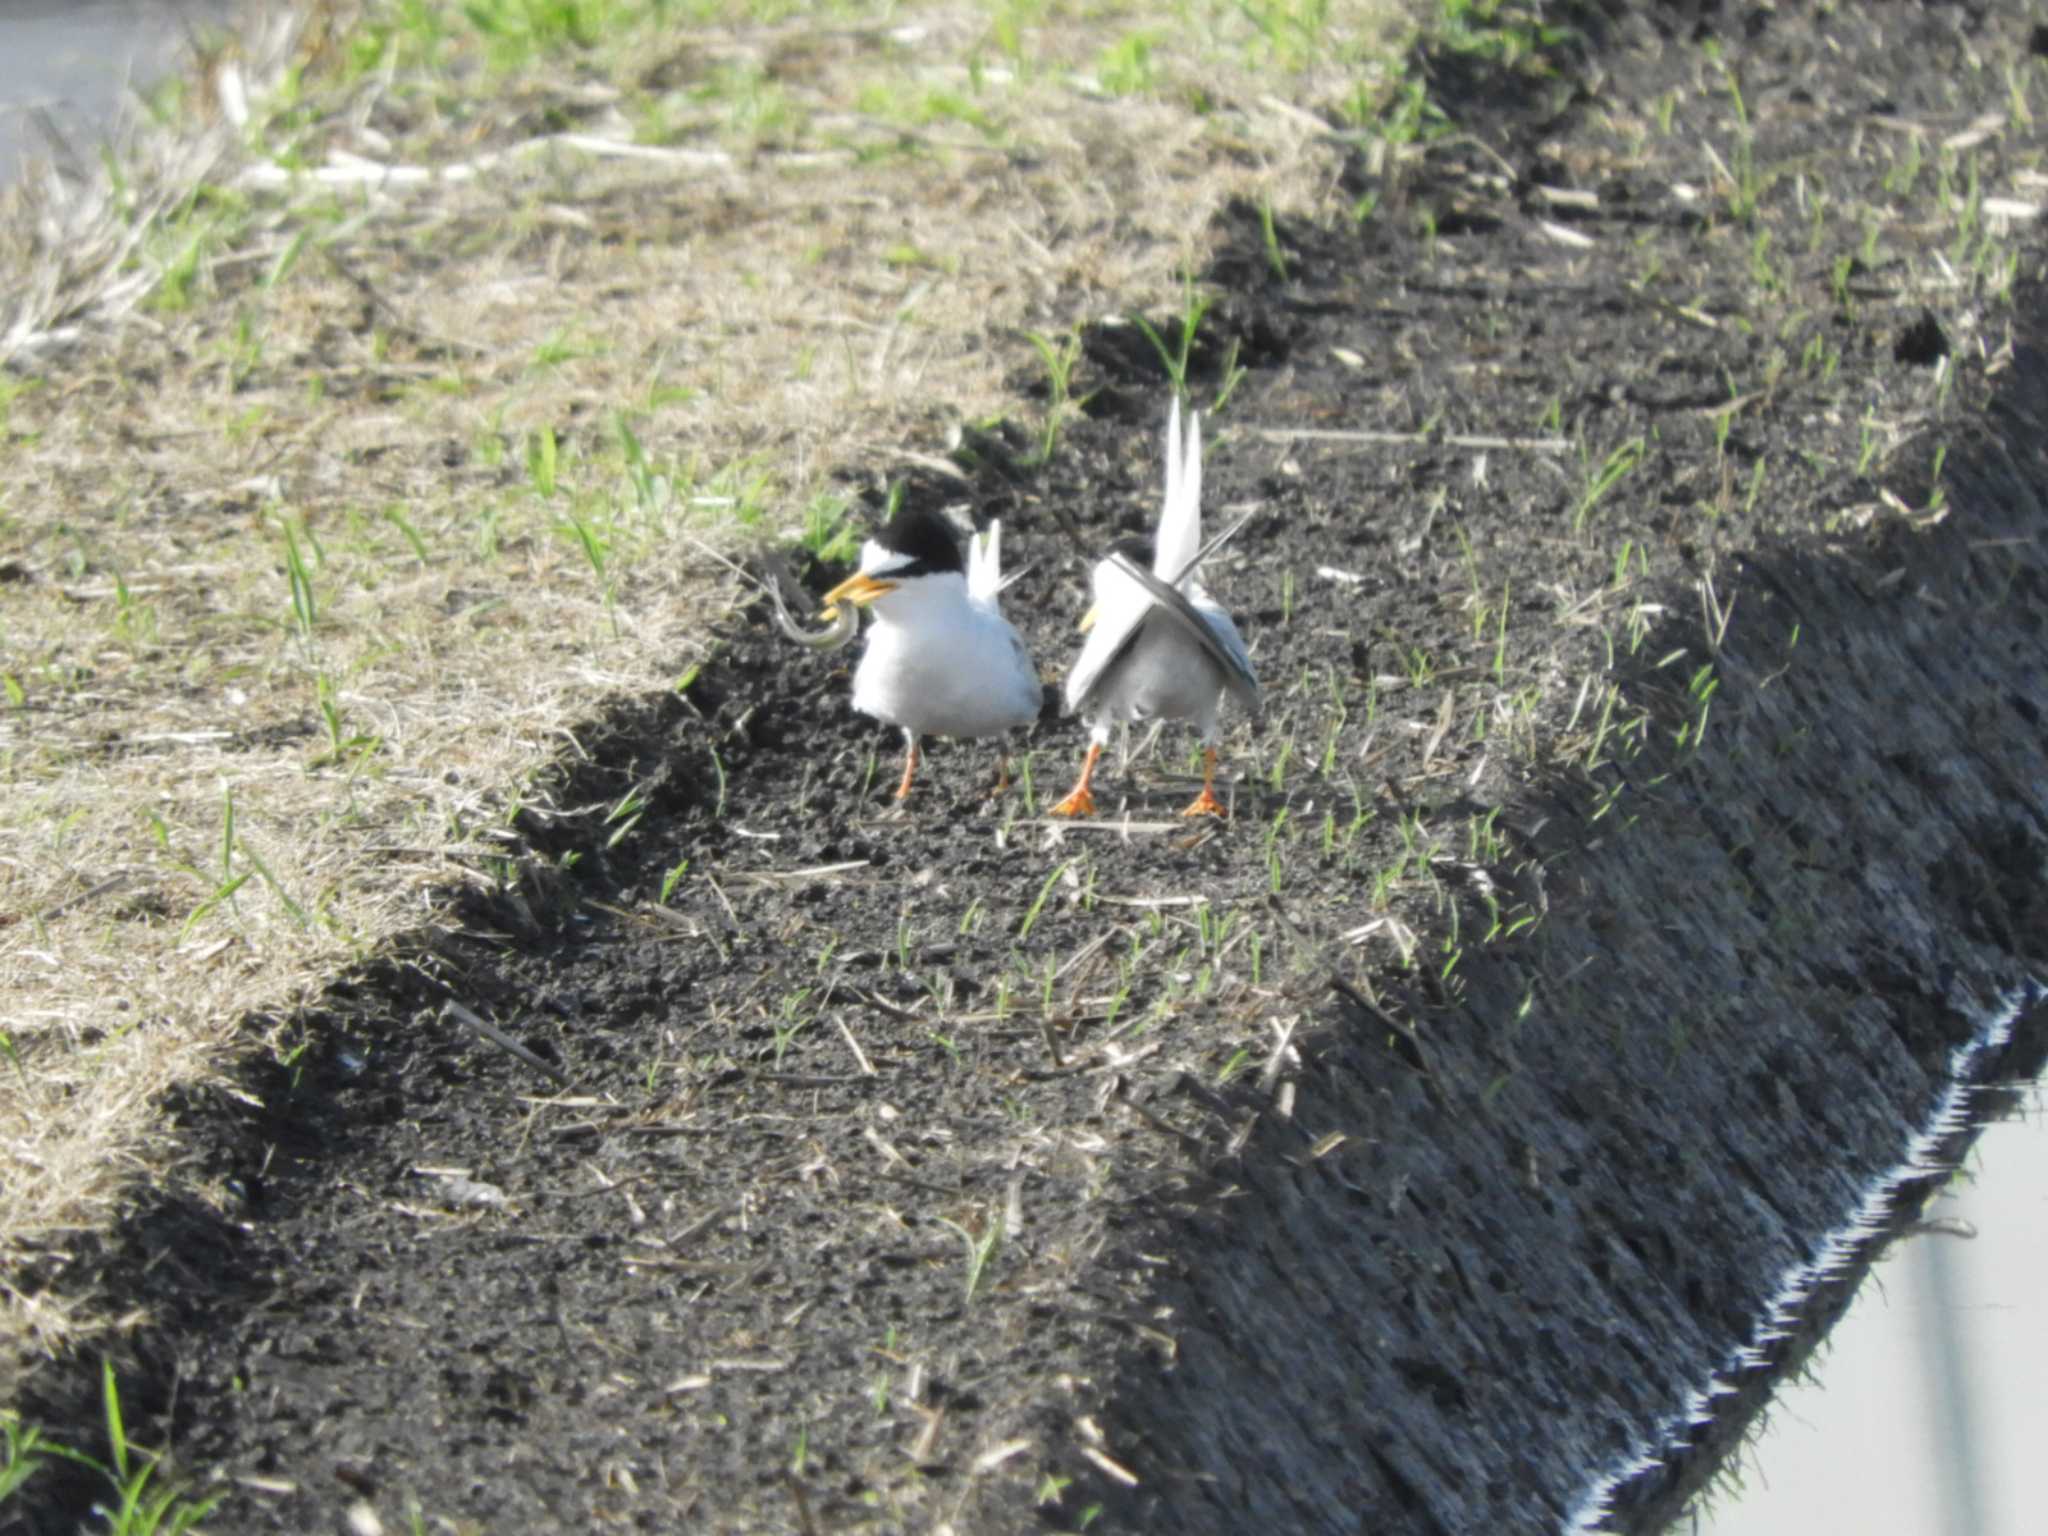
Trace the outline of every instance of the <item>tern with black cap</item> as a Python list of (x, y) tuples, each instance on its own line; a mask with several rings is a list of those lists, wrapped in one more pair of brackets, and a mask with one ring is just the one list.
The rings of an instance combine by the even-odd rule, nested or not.
[[(999, 736), (1038, 718), (1044, 689), (1021, 637), (1000, 611), (1000, 525), (994, 522), (965, 550), (946, 520), (930, 509), (905, 507), (863, 546), (858, 572), (827, 594), (824, 617), (838, 621), (844, 608), (866, 608), (875, 616), (854, 679), (853, 708), (903, 730), (908, 752), (896, 799), (907, 799), (920, 758), (920, 738), (930, 735), (966, 738)], [(998, 787), (1007, 785), (1007, 753)]]

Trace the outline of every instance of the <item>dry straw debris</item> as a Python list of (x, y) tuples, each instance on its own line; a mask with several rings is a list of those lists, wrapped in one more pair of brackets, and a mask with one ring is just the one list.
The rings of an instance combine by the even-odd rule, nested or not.
[(1011, 384), (1034, 365), (1026, 329), (1056, 336), (1119, 307), (1171, 308), (1217, 207), (1235, 195), (1311, 209), (1332, 192), (1337, 134), (1303, 104), (1367, 98), (1392, 21), (1379, 6), (838, 5), (823, 24), (792, 5), (624, 1), (574, 8), (588, 35), (547, 34), (531, 5), (367, 2), (252, 23), (129, 132), (93, 187), (43, 177), (13, 191), (1, 229), (0, 414), (9, 470), (0, 501), (0, 1177), (0, 1354), (11, 1370), (129, 1320), (55, 1285), (75, 1236), (107, 1225), (163, 1144), (160, 1096), (244, 1049), (346, 962), (433, 918), (436, 888), (490, 871), (507, 811), (611, 695), (668, 686), (693, 663), (724, 588), (686, 541), (829, 533), (847, 507), (833, 487), (943, 446), (956, 424), (1019, 409)]

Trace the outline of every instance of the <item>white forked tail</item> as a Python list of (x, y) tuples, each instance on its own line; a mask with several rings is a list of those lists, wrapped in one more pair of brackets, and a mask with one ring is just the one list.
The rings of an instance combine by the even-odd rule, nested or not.
[(1000, 551), (1001, 537), (1000, 519), (991, 519), (985, 531), (971, 536), (968, 551), (967, 585), (970, 598), (991, 605), (995, 603), (1002, 588)]
[(1165, 581), (1176, 582), (1191, 569), (1201, 544), (1201, 433), (1198, 413), (1190, 411), (1185, 439), (1182, 434), (1179, 396), (1176, 392), (1171, 406), (1167, 430), (1165, 497), (1155, 542), (1153, 572)]
[(1013, 585), (1034, 567), (1030, 561), (1005, 577), (1001, 567), (1001, 519), (991, 519), (985, 532), (971, 535), (968, 552), (967, 579), (969, 598), (1000, 610), (1000, 594)]

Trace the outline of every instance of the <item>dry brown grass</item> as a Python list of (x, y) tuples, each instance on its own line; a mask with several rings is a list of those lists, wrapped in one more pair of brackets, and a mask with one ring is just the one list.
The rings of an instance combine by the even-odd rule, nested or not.
[[(17, 279), (0, 314), (8, 473), (0, 509), (0, 979), (9, 1060), (0, 1064), (0, 1354), (18, 1365), (120, 1324), (119, 1302), (52, 1287), (70, 1234), (106, 1225), (162, 1146), (161, 1092), (216, 1066), (345, 963), (430, 917), (433, 889), (479, 869), (510, 799), (610, 695), (665, 686), (702, 651), (700, 622), (724, 597), (680, 535), (732, 540), (832, 516), (835, 475), (885, 476), (901, 450), (939, 452), (959, 421), (1025, 411), (1006, 383), (1032, 364), (1023, 328), (1057, 333), (1123, 305), (1171, 310), (1220, 203), (1241, 194), (1312, 208), (1327, 195), (1337, 155), (1304, 106), (1355, 93), (1389, 25), (1375, 7), (1338, 8), (1321, 67), (1278, 58), (1233, 8), (1005, 8), (1026, 21), (1006, 52), (994, 8), (960, 4), (845, 11), (843, 24), (760, 23), (740, 4), (723, 21), (492, 70), (462, 34), (429, 69), (406, 57), (362, 73), (349, 51), (366, 33), (338, 10), (210, 61), (174, 134), (139, 134), (123, 152), (125, 186), (18, 195), (1, 237)], [(1131, 93), (1115, 96), (1087, 76), (1135, 35), (1150, 39)], [(287, 547), (295, 544), (309, 584), (295, 608)], [(602, 546), (601, 575), (572, 524)], [(643, 445), (637, 473), (618, 421)]]

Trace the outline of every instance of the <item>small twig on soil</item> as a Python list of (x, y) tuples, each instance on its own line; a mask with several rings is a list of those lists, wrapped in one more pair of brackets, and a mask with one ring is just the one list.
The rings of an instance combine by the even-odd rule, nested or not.
[(572, 1077), (499, 1029), (455, 999), (449, 998), (444, 1001), (444, 1012), (468, 1027), (481, 1038), (507, 1052), (562, 1086), (573, 1089), (578, 1086)]
[(1066, 1071), (1066, 1063), (1060, 1050), (1054, 1029), (1049, 1018), (1042, 1017), (1040, 1021), (1041, 1034), (1056, 1071), (1062, 1072)]
[(1085, 1444), (1079, 1447), (1081, 1454), (1114, 1480), (1128, 1487), (1138, 1487), (1140, 1479), (1135, 1473), (1103, 1452)]
[(886, 444), (868, 444), (869, 450), (901, 461), (910, 463), (963, 483), (967, 481), (968, 476), (958, 465), (947, 459)]
[(914, 1464), (924, 1464), (930, 1462), (947, 1412), (944, 1408), (928, 1409), (914, 1403), (911, 1408), (924, 1420), (924, 1427), (910, 1449), (909, 1458)]
[(854, 990), (854, 995), (886, 1015), (903, 1021), (916, 1022), (923, 1022), (922, 1017), (915, 1012), (890, 1002), (874, 993)]
[(1060, 1077), (1104, 1073), (1118, 1073), (1153, 1055), (1163, 1047), (1164, 1041), (1154, 1040), (1127, 1053), (1118, 1052), (1112, 1044), (1100, 1052), (1079, 1058), (1062, 1060), (1052, 1069), (1022, 1069), (1016, 1075), (1027, 1081), (1045, 1081)]
[(1538, 183), (1531, 186), (1532, 195), (1538, 200), (1551, 206), (1572, 208), (1583, 211), (1596, 211), (1600, 205), (1598, 194), (1590, 191), (1556, 187)]
[(791, 870), (753, 870), (740, 872), (738, 878), (775, 882), (825, 878), (871, 867), (872, 861), (867, 858), (837, 863)]
[[(697, 1278), (707, 1277), (718, 1278), (759, 1273), (759, 1266), (745, 1262), (672, 1258), (658, 1255), (627, 1255), (619, 1261), (626, 1270), (659, 1270), (676, 1272)], [(588, 1242), (588, 1234), (578, 1234), (579, 1240)], [(708, 1385), (708, 1379), (701, 1385)]]
[[(34, 914), (32, 920), (38, 923), (50, 921), (73, 909), (121, 887), (136, 877), (142, 871), (135, 869), (124, 869), (98, 882), (86, 890), (55, 902)], [(21, 919), (16, 914), (0, 919), (0, 925)]]
[(766, 1072), (755, 1072), (747, 1075), (750, 1082), (805, 1088), (818, 1088), (843, 1086), (860, 1082), (860, 1075), (833, 1075)]
[(705, 1368), (710, 1375), (729, 1374), (776, 1374), (789, 1369), (792, 1362), (772, 1357), (727, 1357), (708, 1361)]
[(1178, 1342), (1174, 1337), (1155, 1326), (1142, 1315), (1121, 1310), (1096, 1291), (1082, 1288), (1081, 1293), (1097, 1303), (1093, 1306), (1059, 1302), (1048, 1303), (1049, 1309), (1063, 1316), (1125, 1329), (1159, 1349), (1164, 1359), (1171, 1361), (1178, 1357)]
[(1293, 1048), (1293, 1034), (1299, 1022), (1299, 1017), (1285, 1021), (1274, 1019), (1269, 1021), (1276, 1037), (1274, 1049), (1262, 1069), (1258, 1080), (1260, 1092), (1270, 1094), (1292, 1058), (1298, 1062), (1298, 1055)]
[(1106, 930), (1088, 943), (1054, 973), (1053, 980), (1056, 984), (1066, 980), (1070, 974), (1097, 955), (1112, 940), (1129, 931), (1127, 927), (1119, 926)]
[(1676, 304), (1656, 296), (1650, 296), (1649, 302), (1653, 307), (1704, 329), (1716, 331), (1720, 329), (1719, 322), (1695, 306)]
[[(665, 1136), (713, 1136), (729, 1134), (730, 1124), (690, 1125), (670, 1123), (625, 1124), (611, 1128), (611, 1133), (626, 1135)], [(752, 1134), (774, 1139), (787, 1139), (792, 1133), (768, 1127), (757, 1127)], [(565, 1134), (579, 1127), (564, 1127), (557, 1135)]]
[(1260, 1120), (1260, 1114), (1255, 1111), (1245, 1116), (1234, 1129), (1225, 1146), (1224, 1155), (1225, 1160), (1234, 1160), (1241, 1156)]
[(977, 1456), (970, 1465), (970, 1474), (977, 1476), (983, 1475), (1018, 1455), (1033, 1448), (1034, 1442), (1028, 1439), (1015, 1439), (991, 1448)]
[(1411, 1064), (1432, 1080), (1436, 1077), (1418, 1032), (1410, 1024), (1398, 1019), (1375, 1001), (1367, 997), (1342, 977), (1332, 977), (1331, 988), (1355, 1006), (1381, 1022), (1405, 1042), (1413, 1054)]
[(1307, 1155), (1310, 1161), (1317, 1161), (1328, 1155), (1350, 1139), (1348, 1132), (1332, 1131), (1320, 1136), (1310, 1147)]
[(1200, 1158), (1205, 1151), (1200, 1139), (1174, 1126), (1119, 1092), (1112, 1097), (1114, 1102), (1152, 1129), (1176, 1141), (1190, 1157)]
[(1361, 445), (1442, 445), (1479, 450), (1522, 450), (1559, 454), (1566, 453), (1571, 445), (1562, 437), (1513, 438), (1483, 435), (1411, 433), (1361, 430), (1305, 429), (1253, 429), (1255, 435), (1274, 443), (1321, 442)]
[(666, 931), (680, 938), (698, 939), (705, 936), (702, 928), (680, 913), (652, 902), (643, 902), (636, 910), (593, 899), (586, 902), (587, 906), (643, 928), (665, 927)]
[(727, 915), (735, 932), (744, 932), (744, 926), (740, 921), (731, 902), (717, 880), (707, 873), (705, 877), (706, 884), (711, 888)]
[(567, 1188), (548, 1192), (548, 1198), (572, 1201), (629, 1190), (632, 1185), (652, 1182), (657, 1176), (651, 1173), (641, 1174), (609, 1181), (602, 1170), (593, 1168), (593, 1172), (600, 1181), (594, 1188)]
[(1042, 819), (1028, 824), (1064, 833), (1105, 832), (1121, 836), (1133, 834), (1162, 834), (1185, 831), (1187, 823), (1183, 821), (1163, 822), (1142, 822), (1123, 819), (1094, 821), (1075, 821)]
[(912, 1188), (937, 1197), (948, 1199), (956, 1199), (964, 1193), (961, 1187), (950, 1188), (904, 1175), (884, 1172), (874, 1175), (878, 1179)]
[(1428, 146), (1431, 151), (1440, 151), (1456, 146), (1469, 147), (1490, 158), (1502, 173), (1510, 187), (1520, 182), (1520, 174), (1512, 163), (1490, 144), (1477, 134), (1464, 133), (1451, 135), (1430, 141)]
[(843, 1019), (835, 1019), (835, 1023), (855, 1058), (863, 1075), (871, 1077), (877, 1075), (875, 1068), (849, 1027)]
[(863, 1138), (880, 1153), (886, 1163), (909, 1167), (913, 1166), (908, 1159), (871, 1125), (863, 1128)]
[(1334, 142), (1346, 142), (1351, 136), (1312, 113), (1278, 96), (1268, 93), (1258, 97), (1258, 105), (1267, 111), (1293, 122), (1313, 135)]
[(1593, 237), (1554, 221), (1537, 219), (1534, 226), (1553, 242), (1574, 249), (1589, 249), (1597, 244)]
[(728, 151), (643, 144), (637, 141), (571, 131), (536, 138), (512, 147), (515, 153), (544, 153), (559, 145), (598, 157), (623, 158), (646, 161), (671, 167), (730, 168), (734, 162)]
[(738, 1208), (739, 1201), (728, 1201), (717, 1206), (668, 1239), (668, 1246), (674, 1248), (693, 1240), (721, 1222)]

